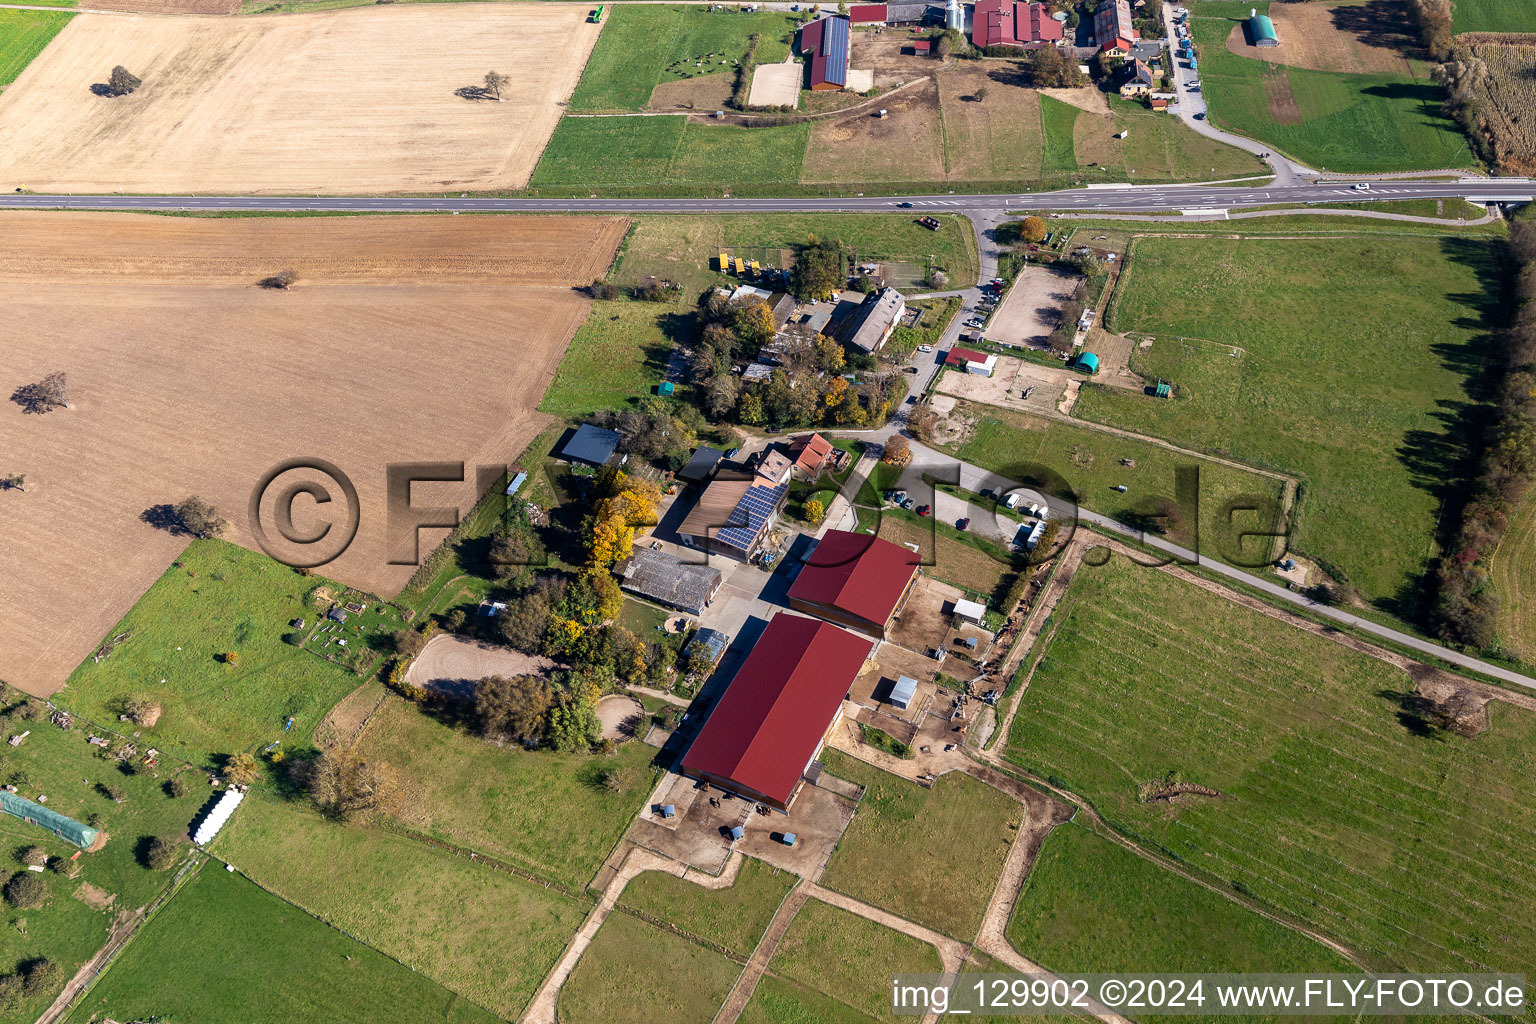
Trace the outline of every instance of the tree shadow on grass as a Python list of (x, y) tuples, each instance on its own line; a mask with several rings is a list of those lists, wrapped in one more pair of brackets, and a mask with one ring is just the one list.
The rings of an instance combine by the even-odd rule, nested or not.
[[(1488, 241), (1449, 236), (1440, 240), (1441, 256), (1475, 272), (1481, 290), (1447, 294), (1443, 297), (1466, 311), (1452, 320), (1452, 326), (1475, 333), (1464, 343), (1433, 342), (1429, 347), (1444, 367), (1462, 379), (1463, 396), (1440, 399), (1432, 415), (1440, 428), (1407, 430), (1395, 454), (1408, 470), (1412, 485), (1433, 495), (1441, 507), (1436, 538), (1442, 547), (1450, 543), (1459, 529), (1464, 504), (1473, 492), (1467, 482), (1475, 475), (1483, 436), (1492, 418), (1490, 402), (1503, 375), (1500, 329), (1508, 303), (1507, 258), (1498, 246)], [(1428, 566), (1405, 583), (1394, 596), (1377, 602), (1379, 608), (1407, 621), (1425, 622), (1433, 595), (1433, 566)]]
[(1363, 45), (1393, 50), (1405, 58), (1424, 60), (1427, 56), (1420, 43), (1408, 29), (1412, 23), (1404, 0), (1369, 0), (1359, 5), (1332, 7), (1330, 17), (1335, 29), (1353, 36)]
[(1376, 696), (1396, 706), (1397, 710), (1396, 715), (1400, 725), (1414, 737), (1444, 741), (1443, 729), (1422, 715), (1422, 699), (1415, 693), (1387, 689), (1377, 690)]

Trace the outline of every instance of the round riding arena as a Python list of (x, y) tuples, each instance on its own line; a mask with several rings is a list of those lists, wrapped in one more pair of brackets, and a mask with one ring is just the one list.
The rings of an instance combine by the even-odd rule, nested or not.
[(633, 697), (619, 694), (610, 694), (600, 699), (595, 710), (601, 726), (601, 735), (603, 739), (621, 742), (635, 737), (644, 718), (645, 710), (642, 704)]

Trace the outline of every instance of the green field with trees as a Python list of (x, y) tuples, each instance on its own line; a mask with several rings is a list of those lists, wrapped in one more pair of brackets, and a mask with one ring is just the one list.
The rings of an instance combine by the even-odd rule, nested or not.
[[(6, 815), (0, 817), (0, 835), (8, 845), (0, 860), (0, 921), (0, 1022), (33, 1021), (59, 992), (68, 978), (105, 943), (114, 917), (122, 909), (147, 906), (165, 889), (188, 848), (187, 827), (210, 797), (207, 774), (166, 755), (149, 759), (146, 745), (79, 718), (68, 731), (51, 724), (47, 705), (6, 688), (0, 710), (4, 736), (27, 735), (18, 746), (8, 747), (0, 767), (0, 783), (16, 787), (19, 796), (33, 800), (45, 795), (47, 807), (108, 835), (104, 848), (86, 854), (45, 829)], [(92, 733), (107, 738), (106, 748), (86, 742)], [(48, 869), (38, 874), (26, 870), (28, 865), (43, 863)]]
[[(1536, 714), (1496, 701), (1487, 707), (1487, 730), (1470, 738), (1483, 719), (1415, 699), (1413, 678), (1385, 662), (1117, 556), (1104, 566), (1083, 568), (1053, 615), (1057, 631), (1020, 702), (1005, 755), (1023, 768), (1084, 797), (1107, 823), (1213, 882), (1308, 923), (1344, 943), (1371, 970), (1501, 970), (1536, 959), (1536, 878), (1522, 868), (1536, 818), (1536, 773), (1530, 770)], [(1190, 792), (1169, 803), (1180, 787), (1200, 786), (1220, 796)]]
[(1230, 898), (1180, 876), (1077, 823), (1070, 822), (1055, 829), (1046, 840), (1028, 874), (1008, 926), (1009, 942), (1046, 968), (1064, 972), (1089, 971), (1139, 973), (1198, 969), (1213, 972), (1347, 972), (1356, 969), (1345, 957), (1292, 928), (1262, 916)]
[(734, 74), (752, 48), (752, 36), (759, 37), (752, 58), (757, 63), (780, 63), (788, 56), (790, 39), (799, 20), (783, 13), (745, 13), (727, 7), (717, 12), (702, 6), (619, 5), (613, 6), (570, 102), (570, 110), (583, 112), (634, 111), (646, 109), (656, 84), (710, 74)]
[(1369, 601), (1407, 621), (1421, 620), (1422, 579), (1443, 503), (1455, 488), (1477, 404), (1473, 383), (1482, 370), (1489, 322), (1499, 303), (1498, 249), (1484, 241), (1444, 237), (1311, 239), (1139, 238), (1132, 245), (1107, 325), (1113, 331), (1155, 336), (1152, 347), (1135, 349), (1131, 367), (1146, 379), (1172, 382), (1172, 402), (1107, 388), (1085, 388), (1076, 411), (1081, 416), (1299, 476), (1305, 484), (1293, 546), (1351, 584)]
[(15, 81), (25, 67), (37, 56), (73, 16), (69, 13), (46, 11), (9, 9), (0, 11), (0, 90)]
[[(1198, 0), (1190, 19), (1191, 32), (1199, 49), (1200, 75), (1213, 124), (1262, 141), (1317, 170), (1372, 173), (1468, 167), (1475, 161), (1461, 128), (1442, 110), (1446, 91), (1430, 79), (1428, 65), (1414, 60), (1415, 77), (1393, 74), (1350, 74), (1281, 66), (1230, 52), (1226, 45), (1229, 33), (1254, 10), (1268, 12), (1269, 0)], [(1294, 113), (1276, 114), (1277, 96), (1294, 102)]]
[(518, 1017), (584, 917), (590, 906), (545, 886), (366, 824), (334, 822), (295, 801), (258, 791), (245, 801), (212, 846), (216, 853), (265, 888), (507, 1020)]
[(597, 301), (569, 345), (552, 382), (539, 405), (539, 410), (567, 419), (582, 420), (598, 412), (626, 409), (653, 391), (665, 377), (672, 345), (688, 336), (692, 326), (681, 319), (670, 306), (655, 303), (623, 301)]
[(623, 287), (634, 287), (651, 276), (684, 284), (676, 300), (680, 305), (695, 302), (703, 289), (713, 284), (735, 286), (734, 276), (717, 273), (712, 262), (724, 250), (732, 256), (758, 260), (765, 266), (780, 267), (812, 238), (832, 238), (841, 242), (862, 261), (885, 261), (912, 266), (915, 272), (942, 271), (956, 288), (974, 284), (979, 271), (974, 232), (965, 217), (939, 214), (940, 231), (928, 230), (910, 213), (880, 214), (753, 213), (713, 215), (680, 214), (638, 215), (617, 259), (613, 280)]
[[(347, 588), (316, 575), (305, 575), (258, 552), (212, 539), (194, 541), (104, 639), (126, 636), (102, 661), (85, 660), (71, 675), (56, 702), (95, 721), (116, 721), (129, 699), (154, 701), (163, 709), (156, 725), (139, 727), (143, 740), (201, 763), (279, 740), (290, 747), (304, 744), (325, 712), (363, 680), (315, 653), (286, 643), (291, 619), (305, 618), (312, 624), (329, 606), (317, 587), (338, 598)], [(368, 598), (369, 612), (350, 621), (388, 629), (404, 625), (393, 610)], [(291, 731), (283, 731), (290, 715), (294, 719)]]
[(442, 1021), (452, 1024), (491, 1024), (500, 1018), (278, 899), (215, 861), (206, 863), (141, 930), (68, 1019), (82, 1022), (108, 1016), (117, 1020), (226, 1021), (346, 1019), (353, 1022)]
[(388, 766), (396, 791), (389, 805), (396, 818), (407, 827), (505, 861), (578, 889), (585, 887), (624, 832), (658, 774), (650, 762), (655, 750), (637, 741), (622, 744), (611, 759), (546, 749), (528, 750), (517, 743), (499, 745), (456, 723), (444, 721), (397, 697), (389, 697), (375, 714), (361, 738), (359, 750), (367, 760)]

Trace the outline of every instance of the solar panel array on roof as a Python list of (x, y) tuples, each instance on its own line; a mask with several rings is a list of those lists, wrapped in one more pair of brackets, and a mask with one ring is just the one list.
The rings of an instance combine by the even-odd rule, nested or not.
[(787, 482), (773, 486), (754, 486), (749, 488), (729, 517), (728, 524), (716, 534), (718, 542), (743, 550), (749, 549), (766, 524), (776, 512), (789, 486)]
[(840, 88), (846, 87), (849, 61), (849, 21), (846, 17), (835, 16), (822, 19), (822, 26), (811, 63), (811, 89), (828, 86)]

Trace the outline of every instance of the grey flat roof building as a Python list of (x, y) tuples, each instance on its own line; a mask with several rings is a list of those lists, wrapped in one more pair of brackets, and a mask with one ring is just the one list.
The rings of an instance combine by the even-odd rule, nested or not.
[(622, 436), (616, 431), (600, 428), (590, 424), (582, 424), (563, 448), (561, 454), (564, 458), (597, 466), (604, 466), (614, 456)]

